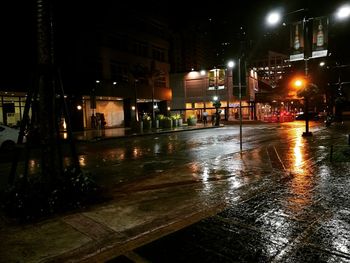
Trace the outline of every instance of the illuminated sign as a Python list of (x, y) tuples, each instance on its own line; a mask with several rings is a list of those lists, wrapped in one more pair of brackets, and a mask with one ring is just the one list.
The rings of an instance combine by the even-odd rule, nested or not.
[(225, 88), (225, 70), (223, 69), (213, 69), (208, 72), (209, 84), (209, 90), (220, 90)]

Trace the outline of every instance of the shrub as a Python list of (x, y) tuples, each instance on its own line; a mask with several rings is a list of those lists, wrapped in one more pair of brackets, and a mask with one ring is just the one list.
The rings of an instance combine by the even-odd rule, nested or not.
[(97, 194), (99, 190), (90, 173), (83, 172), (79, 169), (69, 167), (65, 169), (63, 174), (57, 178), (48, 181), (46, 177), (38, 175), (32, 175), (29, 180), (22, 177), (16, 180), (15, 184), (9, 187), (3, 192), (1, 203), (2, 207), (8, 216), (19, 220), (22, 222), (27, 222), (39, 219), (59, 212), (63, 212), (68, 210), (82, 208), (91, 203), (98, 201)]

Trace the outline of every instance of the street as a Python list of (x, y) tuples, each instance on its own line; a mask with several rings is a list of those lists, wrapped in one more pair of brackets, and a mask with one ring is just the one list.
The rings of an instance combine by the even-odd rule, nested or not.
[[(95, 205), (85, 210), (55, 217), (38, 225), (28, 226), (24, 229), (9, 230), (2, 221), (0, 256), (7, 262), (37, 261), (38, 257), (45, 258), (44, 262), (88, 261), (105, 262), (222, 262), (350, 262), (349, 186), (349, 162), (329, 161), (330, 145), (346, 145), (350, 126), (338, 124), (326, 129), (321, 123), (312, 122), (310, 126), (313, 136), (307, 138), (300, 136), (304, 130), (304, 121), (292, 123), (247, 125), (243, 126), (243, 153), (239, 153), (239, 125), (218, 128), (106, 140), (78, 144), (79, 159), (83, 168), (91, 172), (110, 198), (108, 202)], [(22, 251), (14, 259), (13, 249)], [(9, 165), (4, 163), (0, 166), (4, 169)], [(18, 239), (23, 240), (18, 248)]]
[[(176, 176), (181, 176), (189, 172), (192, 173), (191, 169), (195, 166), (200, 170), (204, 169), (203, 165), (218, 166), (220, 160), (231, 154), (235, 154), (239, 152), (239, 126), (227, 126), (217, 129), (200, 130), (140, 137), (101, 141), (96, 143), (79, 144), (80, 162), (83, 168), (90, 171), (97, 176), (96, 180), (101, 184), (110, 187), (119, 182), (131, 181), (146, 175), (155, 176), (159, 179), (171, 171), (178, 173), (182, 170), (181, 174)], [(305, 130), (304, 122), (300, 122), (286, 123), (282, 125), (276, 124), (245, 125), (243, 132), (243, 150), (245, 151), (266, 145), (278, 143), (294, 143), (293, 141), (301, 139), (299, 135)], [(313, 123), (315, 131), (325, 128), (318, 123)], [(230, 169), (231, 163), (228, 167), (222, 165), (220, 169)], [(113, 174), (112, 177), (106, 175)]]
[[(192, 189), (208, 200), (201, 201), (207, 204), (212, 200), (226, 202), (226, 208), (216, 215), (204, 219), (193, 225), (119, 257), (111, 262), (121, 262), (126, 257), (137, 262), (140, 256), (146, 262), (349, 262), (350, 254), (349, 195), (347, 189), (349, 185), (348, 175), (350, 167), (345, 163), (337, 163), (332, 165), (328, 163), (330, 144), (341, 143), (344, 134), (326, 130), (320, 130), (313, 136), (322, 137), (324, 144), (320, 145), (318, 140), (311, 139), (307, 141), (300, 136), (304, 129), (294, 123), (281, 127), (277, 131), (268, 127), (249, 127), (245, 134), (246, 138), (245, 148), (248, 153), (244, 154), (242, 159), (237, 156), (238, 148), (237, 143), (233, 145), (232, 127), (215, 132), (219, 133), (218, 137), (210, 139), (203, 134), (197, 135), (197, 141), (206, 137), (212, 150), (205, 149), (205, 153), (196, 152), (193, 156), (198, 156), (195, 162), (190, 165), (195, 167), (196, 185)], [(216, 147), (220, 140), (225, 144)], [(296, 126), (294, 130), (289, 129), (291, 125)], [(314, 131), (321, 127), (313, 127)], [(200, 145), (198, 141), (194, 144)]]

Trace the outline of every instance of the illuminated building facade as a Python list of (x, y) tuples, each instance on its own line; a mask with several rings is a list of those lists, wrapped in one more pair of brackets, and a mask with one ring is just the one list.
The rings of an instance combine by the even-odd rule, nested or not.
[[(204, 110), (208, 112), (211, 117), (215, 111), (213, 104), (213, 96), (217, 96), (221, 104), (220, 108), (221, 112), (221, 119), (230, 120), (238, 119), (238, 110), (239, 104), (238, 87), (236, 84), (235, 76), (232, 75), (236, 69), (217, 69), (194, 71), (183, 73), (175, 73), (170, 75), (170, 84), (172, 88), (172, 98), (171, 107), (172, 111), (180, 112), (186, 116), (191, 115), (195, 115), (201, 121)], [(246, 76), (248, 85), (242, 86), (242, 109), (243, 119), (250, 119), (252, 120), (256, 118), (255, 109), (255, 92), (258, 88), (256, 72), (252, 71)]]

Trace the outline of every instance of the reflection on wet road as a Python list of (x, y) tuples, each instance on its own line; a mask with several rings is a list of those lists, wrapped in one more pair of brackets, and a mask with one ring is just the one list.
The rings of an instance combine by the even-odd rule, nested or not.
[(202, 220), (173, 234), (136, 249), (136, 253), (151, 262), (338, 262), (349, 262), (350, 258), (350, 204), (350, 196), (346, 188), (350, 187), (350, 171), (348, 163), (329, 163), (329, 143), (341, 143), (343, 129), (330, 131), (314, 127), (314, 137), (304, 139), (301, 135), (305, 128), (292, 123), (286, 126), (272, 127), (254, 127), (245, 130), (244, 153), (239, 153), (237, 127), (229, 127), (213, 131), (204, 131), (170, 136), (165, 142), (159, 136), (157, 149), (142, 147), (143, 155), (149, 162), (148, 170), (140, 166), (142, 175), (149, 171), (149, 177), (141, 182), (136, 182), (122, 189), (127, 192), (152, 190), (159, 191), (176, 191), (177, 186), (192, 192), (188, 197), (209, 207), (221, 202), (226, 203), (226, 208), (220, 213)]
[[(315, 123), (311, 123), (312, 137), (305, 138), (301, 136), (304, 129), (303, 121), (283, 124), (245, 125), (243, 129), (243, 153), (239, 152), (239, 130), (238, 126), (129, 138), (78, 144), (79, 160), (82, 168), (91, 172), (99, 184), (114, 198), (114, 202), (94, 211), (87, 211), (84, 216), (123, 234), (144, 234), (142, 227), (136, 229), (131, 228), (145, 222), (147, 226), (164, 227), (177, 220), (181, 220), (183, 229), (133, 250), (140, 256), (151, 262), (350, 262), (350, 169), (348, 162), (329, 162), (330, 144), (344, 144), (350, 127), (333, 125), (329, 130)], [(194, 224), (189, 217), (198, 211), (203, 211), (203, 217)], [(36, 170), (37, 164), (33, 159), (30, 164), (32, 170)], [(205, 212), (216, 208), (215, 213)]]

